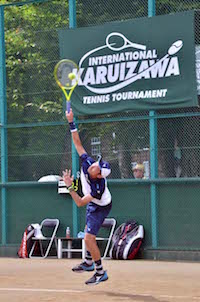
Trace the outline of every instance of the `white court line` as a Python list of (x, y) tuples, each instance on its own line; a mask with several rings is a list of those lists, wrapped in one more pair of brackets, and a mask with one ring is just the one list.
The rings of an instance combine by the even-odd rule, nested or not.
[[(88, 293), (91, 291), (89, 290), (79, 290), (61, 289), (52, 289), (34, 288), (0, 288), (0, 291), (12, 291), (31, 292), (46, 292), (65, 293), (82, 293), (86, 292)], [(133, 292), (132, 290), (131, 294), (133, 295), (144, 296), (144, 297), (151, 296), (162, 298), (168, 298), (185, 299), (189, 299), (188, 301), (192, 299), (193, 300), (199, 300), (200, 302), (200, 296), (188, 296), (168, 295), (156, 294), (155, 292), (153, 293), (143, 293)], [(120, 293), (119, 292), (119, 296), (122, 294), (126, 295), (126, 293)]]

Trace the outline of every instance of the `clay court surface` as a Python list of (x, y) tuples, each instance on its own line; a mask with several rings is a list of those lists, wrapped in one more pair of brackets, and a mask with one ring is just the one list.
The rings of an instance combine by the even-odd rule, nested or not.
[(35, 259), (26, 259), (0, 258), (0, 301), (3, 302), (48, 302), (54, 301), (57, 302), (79, 301), (90, 302), (130, 301), (141, 302), (191, 302), (200, 301), (200, 263), (172, 262), (149, 261), (145, 260), (125, 261), (121, 261), (105, 260), (103, 263), (109, 274), (109, 280), (98, 285), (94, 286), (88, 286), (83, 283), (93, 274), (87, 273), (78, 274), (71, 271), (71, 267), (79, 262), (79, 259), (45, 259), (41, 260)]

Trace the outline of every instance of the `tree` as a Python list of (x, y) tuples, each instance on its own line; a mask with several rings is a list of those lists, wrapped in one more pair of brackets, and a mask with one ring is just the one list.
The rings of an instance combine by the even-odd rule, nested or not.
[[(39, 3), (21, 6), (17, 6), (5, 7), (5, 32), (6, 54), (7, 92), (8, 123), (12, 124), (17, 123), (23, 124), (35, 122), (63, 121), (63, 100), (61, 92), (55, 82), (53, 75), (53, 70), (56, 63), (60, 58), (58, 35), (57, 29), (68, 26), (68, 2), (55, 0), (44, 3)], [(62, 163), (62, 153), (64, 153), (64, 138), (65, 132), (64, 128), (58, 132), (54, 126), (54, 131), (48, 127), (38, 128), (31, 128), (9, 129), (8, 138), (9, 174), (9, 180), (27, 180), (38, 179), (43, 173), (60, 172), (61, 167), (58, 163), (58, 158)], [(48, 148), (46, 142), (49, 142)], [(61, 138), (63, 143), (60, 143)], [(37, 172), (40, 171), (41, 175)]]
[[(8, 124), (16, 124), (53, 121), (58, 122), (63, 122), (63, 97), (55, 82), (53, 75), (53, 70), (56, 63), (60, 58), (59, 40), (58, 33), (59, 28), (68, 28), (68, 0), (53, 0), (48, 2), (17, 6), (5, 7), (6, 70), (7, 76), (7, 92)], [(48, 127), (41, 128), (33, 127), (28, 130), (25, 128), (9, 129), (8, 143), (9, 161), (9, 180), (16, 180), (37, 179), (39, 169), (44, 173), (50, 173), (53, 166), (53, 171), (59, 173), (63, 164), (59, 166), (56, 155), (62, 163), (67, 161), (63, 154), (71, 152), (71, 144), (63, 143), (66, 134), (64, 126), (53, 130)], [(123, 0), (123, 6), (120, 0), (101, 1), (77, 0), (77, 22), (78, 26), (96, 25), (111, 21), (131, 19), (148, 15), (148, 1), (140, 0)], [(144, 137), (145, 143), (144, 147), (148, 147), (148, 130), (143, 130), (139, 122), (124, 122), (123, 126), (120, 122), (113, 125), (104, 127), (105, 133), (100, 133), (103, 137), (107, 136), (111, 138), (107, 143), (110, 148), (110, 158), (116, 162), (116, 154), (121, 170), (121, 177), (130, 177), (130, 165), (131, 157), (127, 158), (127, 149), (131, 155), (140, 149), (140, 137)], [(156, 14), (163, 14), (200, 7), (198, 0), (189, 1), (171, 0), (156, 0)], [(171, 146), (174, 138), (174, 129), (167, 129), (160, 127), (159, 134), (159, 146)], [(165, 153), (165, 159), (167, 175), (171, 175), (170, 163), (173, 150)], [(19, 0), (1, 0), (1, 4), (17, 3)], [(112, 139), (113, 128), (115, 128), (116, 140)], [(198, 151), (193, 156), (193, 162), (197, 161)], [(192, 128), (193, 123), (192, 118), (187, 128)], [(115, 148), (116, 153), (113, 153), (113, 144)], [(34, 158), (32, 154), (38, 154)], [(25, 172), (22, 170), (26, 167)], [(164, 135), (168, 131), (167, 136)]]

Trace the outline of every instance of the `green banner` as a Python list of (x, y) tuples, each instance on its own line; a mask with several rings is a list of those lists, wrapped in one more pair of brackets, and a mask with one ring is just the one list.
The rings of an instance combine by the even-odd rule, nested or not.
[(150, 18), (142, 18), (121, 22), (110, 23), (100, 26), (76, 29), (62, 30), (59, 31), (59, 37), (61, 53), (62, 58), (74, 60), (79, 66), (80, 77), (78, 85), (73, 93), (72, 100), (72, 107), (76, 115), (85, 115), (111, 113), (115, 112), (133, 110), (149, 110), (178, 108), (196, 106), (198, 105), (197, 94), (197, 87), (195, 67), (194, 13), (192, 10), (186, 12), (170, 15), (158, 16)]

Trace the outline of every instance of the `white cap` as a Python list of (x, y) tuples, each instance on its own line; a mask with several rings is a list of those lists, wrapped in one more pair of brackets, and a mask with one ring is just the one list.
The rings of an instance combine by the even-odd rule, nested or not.
[(98, 161), (101, 172), (102, 177), (105, 178), (111, 173), (111, 171), (110, 164), (107, 162), (102, 160), (102, 158), (100, 154), (98, 157)]

